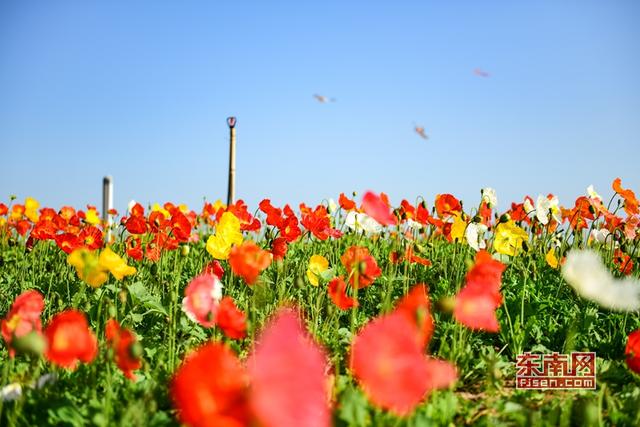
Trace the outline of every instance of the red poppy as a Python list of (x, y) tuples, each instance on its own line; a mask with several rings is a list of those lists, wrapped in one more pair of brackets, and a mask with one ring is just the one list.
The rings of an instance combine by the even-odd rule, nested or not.
[(103, 240), (103, 235), (101, 230), (94, 226), (87, 226), (81, 230), (78, 236), (80, 240), (85, 247), (90, 250), (94, 250), (102, 248), (104, 243)]
[(424, 266), (429, 266), (432, 264), (431, 261), (423, 257), (416, 255), (415, 254), (412, 246), (408, 246), (406, 251), (405, 254), (405, 259), (409, 261), (411, 263), (415, 263), (420, 264)]
[(332, 230), (329, 216), (325, 206), (319, 205), (312, 211), (307, 213), (303, 213), (301, 222), (303, 226), (313, 234), (317, 238), (321, 240), (325, 240), (329, 238)]
[(634, 264), (630, 256), (626, 254), (619, 249), (617, 249), (614, 254), (613, 261), (615, 265), (617, 265), (620, 272), (626, 275), (629, 275), (633, 272)]
[(263, 199), (259, 204), (259, 209), (267, 215), (266, 222), (269, 225), (277, 227), (281, 227), (280, 226), (283, 220), (282, 214), (282, 210), (278, 208), (273, 207), (269, 199)]
[(31, 227), (31, 225), (30, 221), (26, 220), (20, 220), (15, 224), (15, 228), (19, 235), (24, 236), (28, 231)]
[(70, 233), (64, 233), (56, 235), (55, 240), (58, 247), (66, 253), (69, 254), (75, 250), (82, 246), (82, 242), (79, 237), (74, 234)]
[(332, 279), (328, 284), (328, 293), (330, 298), (334, 304), (342, 310), (346, 310), (359, 305), (356, 299), (352, 297), (347, 295), (347, 285), (344, 281), (342, 276)]
[(227, 295), (220, 300), (218, 307), (216, 318), (217, 325), (221, 328), (224, 334), (228, 337), (234, 339), (241, 339), (246, 337), (247, 324), (246, 323), (246, 314), (237, 308), (232, 298)]
[(622, 188), (620, 178), (617, 178), (613, 181), (612, 186), (613, 190), (623, 198), (625, 202), (624, 205), (624, 210), (629, 216), (638, 214), (640, 212), (639, 207), (639, 202), (632, 190)]
[(45, 304), (42, 294), (35, 290), (27, 290), (18, 296), (14, 301), (9, 311), (5, 317), (0, 323), (0, 327), (3, 338), (9, 350), (10, 357), (14, 356), (15, 352), (11, 345), (14, 339), (24, 336), (33, 331), (39, 334), (43, 331), (40, 317)]
[(56, 236), (57, 228), (53, 221), (45, 219), (44, 220), (41, 216), (31, 232), (30, 237), (39, 240), (53, 240)]
[(434, 331), (434, 323), (431, 313), (429, 296), (428, 291), (428, 286), (424, 284), (417, 284), (412, 288), (408, 294), (403, 297), (397, 305), (395, 311), (403, 314), (413, 323), (417, 326), (419, 333), (421, 343), (423, 347), (429, 342)]
[(218, 277), (221, 281), (223, 277), (225, 272), (224, 269), (218, 260), (213, 260), (203, 268), (202, 274), (210, 274), (214, 275)]
[(453, 195), (449, 194), (440, 194), (436, 196), (435, 205), (436, 211), (439, 218), (443, 218), (451, 215), (454, 213), (462, 211), (462, 207), (459, 201)]
[(126, 252), (129, 257), (135, 260), (140, 261), (143, 257), (143, 253), (141, 239), (138, 237), (128, 236), (125, 242)]
[(322, 427), (331, 425), (331, 413), (327, 397), (327, 359), (324, 351), (309, 335), (303, 328), (298, 314), (293, 309), (281, 309), (269, 322), (261, 334), (247, 364), (251, 376), (252, 384), (250, 396), (250, 404), (257, 421), (264, 427)]
[(633, 371), (638, 374), (640, 374), (640, 329), (637, 330), (629, 334), (628, 339), (625, 350), (626, 360), (627, 366)]
[[(415, 326), (404, 313), (396, 312), (374, 319), (362, 328), (352, 343), (350, 358), (350, 367), (355, 377), (365, 393), (373, 404), (402, 416), (411, 413), (415, 407), (419, 405), (431, 388), (447, 386), (454, 380), (455, 370), (446, 362), (433, 363), (423, 352), (421, 339)], [(442, 366), (447, 366), (446, 372), (442, 373)]]
[[(259, 231), (261, 224), (259, 220), (251, 215), (248, 211), (248, 207), (243, 200), (238, 200), (235, 204), (229, 205), (226, 210), (226, 211), (234, 214), (240, 221), (240, 227), (242, 231)], [(224, 212), (221, 210), (219, 210), (216, 215), (218, 222)]]
[(356, 208), (356, 202), (346, 197), (344, 193), (341, 193), (339, 197), (339, 204), (342, 208), (343, 209), (348, 211), (352, 210)]
[(200, 347), (193, 353), (187, 356), (173, 377), (170, 387), (170, 395), (177, 409), (179, 421), (189, 426), (202, 427), (241, 427), (249, 424), (249, 413), (246, 399), (247, 385), (248, 381), (246, 373), (241, 363), (229, 348), (219, 343), (210, 342)]
[(135, 216), (131, 215), (125, 223), (125, 227), (129, 233), (134, 234), (142, 234), (146, 233), (147, 229), (147, 224), (146, 219), (142, 216)]
[(365, 213), (374, 219), (379, 223), (383, 225), (395, 225), (398, 221), (391, 211), (389, 204), (385, 203), (380, 196), (377, 195), (372, 192), (366, 192), (363, 197), (362, 206)]
[(272, 247), (271, 252), (275, 260), (282, 260), (285, 256), (287, 252), (288, 248), (286, 239), (282, 237), (277, 237), (279, 238), (274, 239), (272, 243)]
[(4, 203), (0, 203), (0, 216), (3, 216), (7, 214), (8, 212), (8, 208)]
[(54, 316), (47, 326), (44, 332), (48, 345), (45, 355), (49, 361), (62, 367), (74, 369), (79, 361), (86, 363), (90, 363), (95, 357), (97, 353), (97, 341), (95, 336), (89, 328), (88, 323), (84, 314), (73, 309), (69, 309)]
[(181, 212), (177, 209), (175, 209), (170, 221), (172, 228), (172, 234), (177, 240), (181, 242), (185, 242), (189, 239), (191, 232), (192, 227), (187, 217)]
[(135, 376), (132, 371), (139, 369), (142, 365), (140, 357), (136, 352), (139, 347), (136, 347), (137, 341), (136, 337), (130, 329), (123, 328), (119, 325), (118, 321), (114, 319), (110, 319), (106, 324), (105, 331), (105, 336), (108, 344), (114, 353), (114, 359), (116, 364), (126, 377), (135, 381)]
[(149, 215), (148, 221), (149, 227), (151, 232), (156, 233), (163, 231), (170, 225), (169, 221), (167, 219), (161, 211), (152, 211)]
[(298, 220), (295, 215), (288, 215), (281, 223), (279, 227), (280, 235), (288, 242), (286, 243), (291, 243), (298, 239), (302, 233), (300, 229)]
[(354, 246), (350, 246), (341, 257), (341, 261), (347, 270), (349, 275), (349, 283), (354, 286), (357, 279), (357, 287), (360, 289), (370, 285), (381, 275), (381, 270), (378, 266), (376, 260), (370, 255), (369, 251), (366, 247)]
[(233, 272), (243, 278), (247, 284), (252, 285), (256, 280), (261, 272), (267, 268), (271, 264), (272, 254), (258, 247), (255, 243), (248, 241), (244, 241), (241, 245), (237, 245), (232, 248), (229, 257), (229, 263)]
[(478, 251), (474, 265), (467, 274), (465, 287), (456, 295), (456, 303), (454, 311), (454, 316), (458, 321), (472, 329), (481, 329), (493, 332), (499, 332), (499, 326), (495, 310), (502, 304), (502, 297), (500, 292), (501, 278), (505, 265), (493, 259), (487, 251)]

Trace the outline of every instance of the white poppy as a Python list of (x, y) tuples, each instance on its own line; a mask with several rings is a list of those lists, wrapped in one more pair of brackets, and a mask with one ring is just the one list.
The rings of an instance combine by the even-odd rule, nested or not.
[(338, 207), (335, 201), (331, 198), (328, 201), (328, 210), (330, 214), (331, 214), (335, 213)]
[(540, 222), (544, 225), (548, 224), (549, 220), (549, 213), (551, 212), (552, 217), (559, 223), (561, 222), (559, 203), (558, 198), (554, 196), (550, 199), (547, 197), (539, 195), (536, 203), (536, 216)]
[(603, 228), (598, 230), (595, 229), (591, 230), (590, 237), (595, 241), (602, 244), (606, 242), (607, 241), (607, 237), (611, 234), (607, 229)]
[(496, 207), (498, 202), (497, 197), (497, 195), (495, 189), (488, 187), (486, 187), (481, 190), (482, 198), (482, 200), (487, 203), (491, 208)]
[(22, 396), (22, 386), (18, 383), (13, 383), (0, 388), (0, 401), (12, 401), (17, 399)]
[(471, 222), (471, 223), (467, 225), (465, 233), (465, 237), (469, 246), (473, 248), (476, 251), (486, 248), (486, 242), (484, 238), (484, 235), (488, 228), (485, 224)]
[(365, 214), (353, 211), (349, 211), (345, 220), (345, 225), (351, 229), (357, 231), (364, 231), (370, 233), (378, 233), (382, 230), (382, 226), (376, 221), (372, 218)]
[(601, 196), (594, 190), (594, 186), (593, 185), (589, 185), (587, 188), (587, 194), (590, 198), (602, 200)]
[(527, 215), (536, 210), (532, 204), (532, 203), (528, 197), (524, 199), (523, 207), (524, 209), (527, 214)]
[(573, 250), (567, 255), (565, 263), (562, 268), (562, 274), (564, 278), (576, 291), (581, 297), (593, 301), (606, 308), (621, 311), (635, 311), (640, 309), (640, 281), (630, 277), (619, 279), (614, 278), (605, 266), (597, 253), (591, 250)]
[(410, 228), (415, 230), (419, 230), (423, 228), (423, 225), (420, 223), (411, 219), (407, 219), (406, 223), (409, 227)]

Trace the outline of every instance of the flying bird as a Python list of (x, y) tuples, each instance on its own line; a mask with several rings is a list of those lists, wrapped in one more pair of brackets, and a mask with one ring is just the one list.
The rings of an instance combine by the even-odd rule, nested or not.
[(490, 77), (490, 74), (487, 72), (479, 68), (475, 68), (473, 71), (473, 73), (477, 76), (481, 77), (486, 78)]
[(335, 98), (329, 98), (325, 96), (316, 94), (313, 95), (313, 96), (318, 102), (323, 103), (334, 102), (336, 101)]
[(424, 127), (416, 125), (414, 127), (415, 132), (421, 137), (426, 140), (429, 138), (425, 132), (425, 131)]

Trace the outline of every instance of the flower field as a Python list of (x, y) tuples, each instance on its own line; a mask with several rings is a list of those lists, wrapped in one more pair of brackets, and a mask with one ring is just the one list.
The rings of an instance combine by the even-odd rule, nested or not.
[[(210, 202), (196, 209), (173, 203), (144, 206), (132, 201), (125, 213), (110, 211), (104, 218), (95, 207), (43, 207), (33, 198), (0, 202), (0, 312), (2, 339), (0, 347), (0, 425), (126, 425), (254, 426), (609, 425), (640, 425), (640, 216), (637, 196), (618, 179), (612, 182), (612, 198), (603, 198), (591, 187), (574, 202), (563, 205), (551, 194), (500, 204), (493, 188), (482, 189), (479, 200), (464, 203), (451, 194), (436, 194), (431, 204), (421, 198), (392, 205), (384, 193), (350, 194), (312, 206), (274, 206), (267, 198), (252, 208), (240, 200), (230, 206)], [(596, 389), (522, 389), (516, 385), (518, 355), (596, 352)]]

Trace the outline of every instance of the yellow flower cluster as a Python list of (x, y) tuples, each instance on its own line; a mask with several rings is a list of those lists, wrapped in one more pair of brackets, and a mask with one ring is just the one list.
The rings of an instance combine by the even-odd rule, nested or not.
[(69, 256), (67, 260), (69, 264), (75, 267), (79, 278), (94, 287), (98, 287), (107, 281), (109, 272), (118, 280), (122, 280), (123, 277), (135, 274), (136, 268), (128, 265), (120, 256), (107, 247), (98, 256), (96, 251), (91, 251), (85, 248), (81, 248), (73, 251)]
[(216, 228), (216, 233), (208, 238), (206, 245), (206, 249), (214, 258), (222, 260), (228, 259), (232, 246), (242, 244), (243, 238), (240, 228), (240, 221), (232, 212), (224, 212)]

